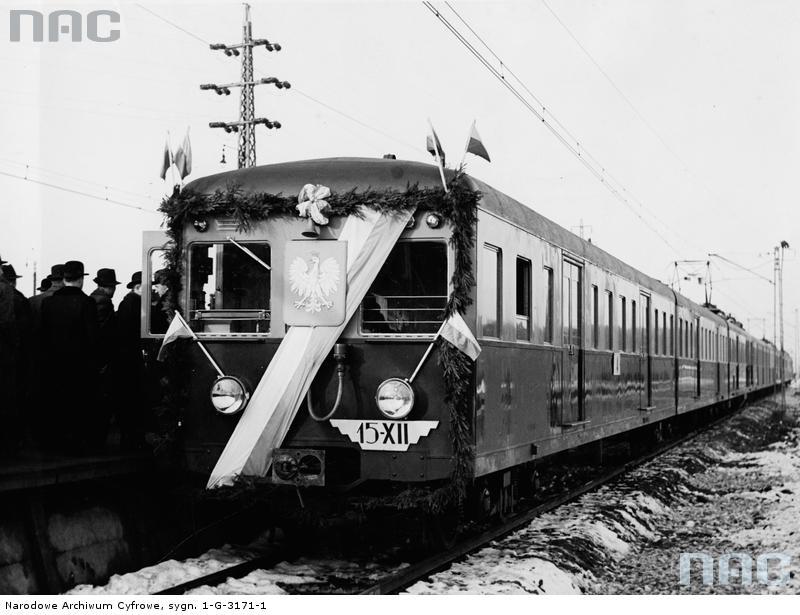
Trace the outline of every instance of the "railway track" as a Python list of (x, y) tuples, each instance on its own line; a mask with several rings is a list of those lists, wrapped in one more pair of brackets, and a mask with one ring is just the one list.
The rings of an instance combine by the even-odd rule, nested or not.
[[(475, 534), (469, 535), (452, 547), (411, 564), (394, 573), (390, 573), (365, 587), (363, 583), (353, 585), (353, 594), (376, 595), (395, 594), (440, 571), (473, 552), (527, 525), (537, 517), (575, 500), (676, 447), (686, 443), (738, 414), (746, 405), (661, 445), (655, 449), (606, 471), (590, 480), (542, 503), (535, 505)], [(277, 545), (273, 550), (236, 565), (157, 592), (156, 595), (177, 595), (202, 586), (215, 586), (229, 579), (239, 579), (256, 570), (270, 568), (283, 561), (292, 561), (298, 555), (287, 546)]]

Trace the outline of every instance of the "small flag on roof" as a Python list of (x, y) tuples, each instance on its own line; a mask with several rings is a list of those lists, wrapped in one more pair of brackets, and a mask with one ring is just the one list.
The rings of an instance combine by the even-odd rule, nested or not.
[(490, 158), (488, 153), (476, 128), (476, 122), (473, 121), (466, 148), (466, 153), (470, 153), (485, 159), (488, 162), (490, 162)]
[(429, 119), (429, 125), (430, 131), (426, 139), (426, 148), (429, 153), (440, 160), (443, 167), (445, 163), (445, 154), (437, 135)]
[(169, 146), (169, 134), (165, 142), (162, 158), (162, 161), (160, 173), (160, 178), (164, 180), (168, 171), (172, 164), (172, 158)]
[(192, 154), (189, 136), (189, 130), (188, 128), (182, 144), (178, 149), (175, 155), (174, 161), (182, 180), (191, 173), (192, 167)]

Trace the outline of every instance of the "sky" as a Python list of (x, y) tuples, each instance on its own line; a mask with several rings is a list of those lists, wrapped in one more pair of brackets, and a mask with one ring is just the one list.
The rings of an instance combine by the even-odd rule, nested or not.
[[(783, 240), (790, 244), (784, 263), (785, 347), (796, 350), (795, 310), (800, 306), (798, 275), (800, 167), (800, 4), (792, 0), (532, 0), (528, 2), (432, 2), (433, 7), (465, 36), (524, 98), (530, 109), (508, 91), (422, 2), (256, 2), (251, 11), (254, 36), (281, 43), (282, 52), (255, 51), (255, 76), (276, 76), (293, 84), (289, 91), (261, 85), (256, 92), (256, 116), (281, 121), (281, 130), (257, 129), (257, 164), (336, 156), (383, 156), (433, 162), (424, 145), (429, 117), (453, 165), (459, 161), (473, 119), (493, 160), (467, 158), (467, 171), (574, 232), (583, 231), (594, 243), (644, 272), (667, 283), (680, 278), (682, 293), (702, 303), (706, 287), (690, 274), (708, 277), (705, 262), (711, 260), (712, 301), (738, 318), (751, 332), (773, 338), (772, 249)], [(236, 167), (236, 138), (207, 124), (238, 118), (238, 91), (225, 98), (199, 89), (199, 84), (238, 81), (239, 61), (208, 49), (208, 43), (240, 41), (243, 10), (241, 2), (58, 2), (57, 8), (87, 12), (107, 8), (121, 13), (120, 36), (116, 42), (33, 42), (25, 32), (21, 42), (10, 42), (10, 9), (51, 10), (56, 4), (0, 0), (0, 195), (0, 254), (23, 274), (19, 287), (31, 293), (34, 262), (41, 276), (53, 263), (78, 258), (92, 271), (112, 266), (123, 283), (141, 266), (141, 231), (159, 229), (162, 219), (155, 211), (168, 186), (157, 176), (167, 133), (174, 148), (189, 130), (194, 157), (192, 179)]]

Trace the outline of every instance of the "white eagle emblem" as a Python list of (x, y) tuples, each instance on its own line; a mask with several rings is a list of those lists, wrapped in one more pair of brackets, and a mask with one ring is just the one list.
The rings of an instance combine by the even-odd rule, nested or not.
[(309, 262), (299, 256), (292, 261), (289, 270), (289, 279), (291, 286), (291, 291), (300, 297), (293, 304), (295, 308), (302, 309), (306, 312), (321, 312), (323, 308), (330, 310), (333, 306), (333, 302), (327, 298), (336, 293), (340, 278), (340, 268), (338, 262), (330, 256), (320, 263), (319, 253), (312, 252)]

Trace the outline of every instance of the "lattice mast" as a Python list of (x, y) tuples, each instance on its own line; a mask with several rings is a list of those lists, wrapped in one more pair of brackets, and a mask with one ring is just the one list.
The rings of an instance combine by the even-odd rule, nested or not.
[(255, 117), (255, 85), (274, 84), (278, 89), (291, 88), (290, 82), (282, 81), (276, 77), (254, 78), (253, 47), (263, 46), (269, 51), (281, 51), (281, 46), (266, 39), (253, 39), (249, 4), (245, 4), (242, 43), (230, 45), (222, 44), (210, 44), (211, 50), (221, 50), (229, 57), (242, 56), (241, 81), (227, 84), (200, 84), (200, 90), (213, 90), (219, 95), (231, 95), (231, 88), (241, 87), (239, 120), (234, 122), (209, 122), (210, 128), (222, 128), (228, 133), (238, 133), (238, 168), (252, 167), (256, 165), (256, 141), (255, 126), (261, 123), (270, 129), (281, 129), (281, 122)]

